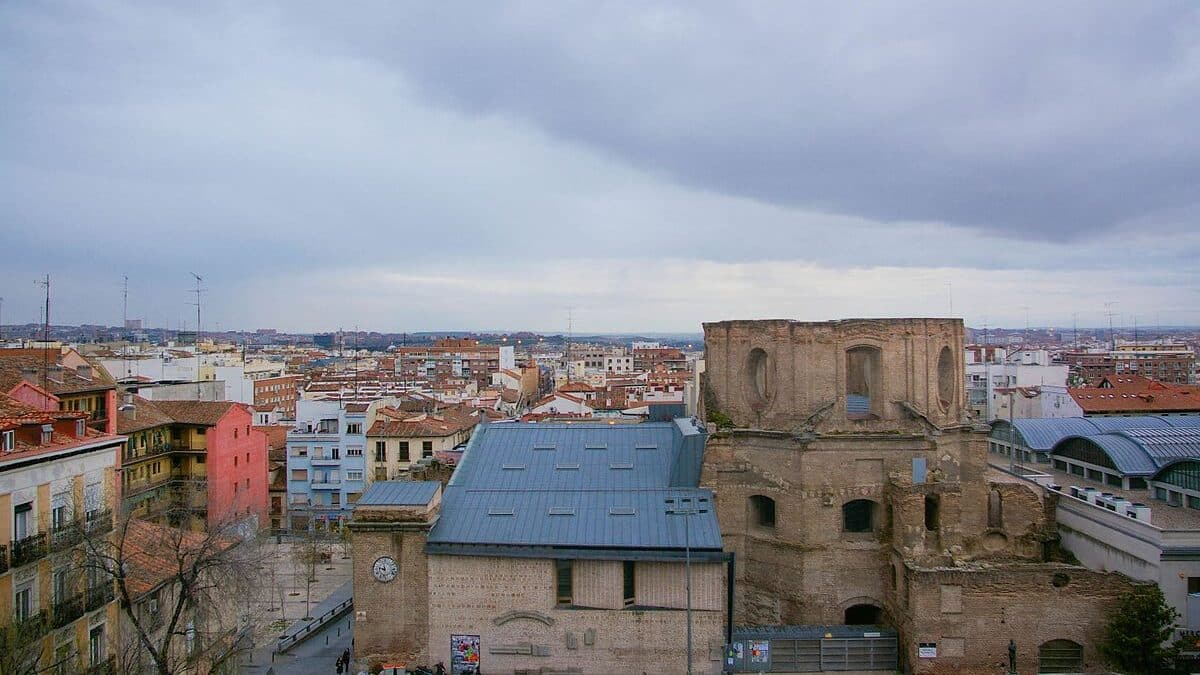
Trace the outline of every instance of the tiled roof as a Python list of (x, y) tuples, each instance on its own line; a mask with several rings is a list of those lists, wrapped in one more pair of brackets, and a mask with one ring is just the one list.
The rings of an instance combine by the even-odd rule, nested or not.
[[(74, 411), (44, 411), (14, 399), (0, 391), (0, 430), (14, 430), (24, 426), (50, 424), (56, 421), (86, 419), (86, 413)], [(26, 458), (108, 439), (117, 442), (119, 438), (95, 430), (84, 425), (84, 436), (80, 438), (71, 433), (65, 434), (58, 431), (53, 432), (49, 443), (30, 444), (23, 440), (20, 433), (15, 436), (15, 445), (13, 450), (0, 455), (0, 463)]]
[(390, 409), (380, 409), (381, 415), (368, 431), (368, 436), (397, 437), (443, 437), (459, 433), (476, 425), (479, 420), (479, 411), (465, 408), (450, 408), (436, 413), (407, 413)]
[(221, 401), (156, 401), (155, 405), (163, 412), (178, 423), (208, 426), (215, 426), (234, 406), (239, 406), (237, 402)]
[[(51, 366), (57, 365), (58, 350), (24, 349), (0, 349), (0, 391), (9, 391), (23, 379), (23, 370), (31, 369), (37, 373), (34, 382), (40, 386), (43, 382), (42, 373), (47, 364)], [(95, 391), (114, 388), (115, 382), (102, 367), (92, 364), (90, 378), (83, 377), (74, 369), (62, 367), (48, 372), (45, 382), (45, 389), (56, 395)]]
[(137, 598), (153, 590), (179, 573), (181, 565), (190, 565), (202, 556), (208, 558), (214, 554), (204, 551), (206, 546), (216, 546), (229, 547), (235, 544), (234, 540), (213, 538), (203, 532), (186, 531), (159, 525), (133, 518), (128, 524), (122, 539), (126, 564), (128, 571), (127, 586), (131, 594)]
[(1069, 393), (1085, 412), (1090, 414), (1120, 412), (1140, 413), (1173, 412), (1200, 412), (1200, 387), (1192, 385), (1175, 385), (1158, 382), (1142, 376), (1132, 375), (1115, 375), (1102, 378), (1093, 386), (1068, 389)]
[(134, 410), (120, 410), (124, 405), (118, 405), (117, 428), (117, 433), (126, 434), (159, 426), (171, 424), (174, 420), (165, 412), (158, 407), (157, 403), (135, 395), (133, 402)]

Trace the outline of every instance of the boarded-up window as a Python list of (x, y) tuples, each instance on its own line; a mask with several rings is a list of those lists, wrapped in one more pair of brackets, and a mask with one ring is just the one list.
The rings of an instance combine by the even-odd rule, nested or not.
[(555, 567), (556, 599), (557, 604), (564, 605), (568, 605), (572, 603), (573, 597), (573, 576), (572, 561), (566, 560), (555, 560)]
[(775, 528), (776, 520), (776, 506), (775, 502), (772, 498), (760, 495), (754, 495), (749, 498), (752, 524), (758, 527), (771, 529)]
[(998, 490), (991, 490), (989, 494), (988, 509), (988, 528), (1003, 528), (1002, 497)]
[(947, 614), (957, 614), (962, 612), (962, 587), (954, 585), (942, 585), (940, 588), (940, 598), (941, 612)]
[(850, 501), (843, 505), (843, 531), (850, 533), (859, 533), (872, 532), (874, 528), (876, 502), (869, 500), (861, 499)]
[(878, 397), (880, 386), (880, 351), (876, 348), (868, 346), (859, 346), (846, 351), (846, 411), (848, 419), (866, 419), (877, 415)]

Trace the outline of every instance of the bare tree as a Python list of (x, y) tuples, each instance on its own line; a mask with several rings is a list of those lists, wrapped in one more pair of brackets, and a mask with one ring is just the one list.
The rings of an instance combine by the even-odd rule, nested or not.
[(305, 614), (304, 619), (311, 619), (311, 587), (317, 580), (317, 571), (320, 566), (331, 559), (331, 542), (329, 538), (314, 528), (302, 534), (293, 546), (292, 553), (293, 561), (303, 573), (305, 581)]
[[(205, 669), (237, 648), (249, 603), (261, 590), (260, 575), (262, 562), (256, 540), (246, 532), (245, 523), (233, 520), (212, 524), (200, 532), (183, 526), (161, 525), (123, 515), (108, 535), (83, 526), (84, 571), (91, 587), (106, 584), (113, 586), (121, 609), (121, 641), (116, 650), (122, 672), (168, 675)], [(189, 523), (190, 510), (173, 508), (165, 513), (167, 522)]]

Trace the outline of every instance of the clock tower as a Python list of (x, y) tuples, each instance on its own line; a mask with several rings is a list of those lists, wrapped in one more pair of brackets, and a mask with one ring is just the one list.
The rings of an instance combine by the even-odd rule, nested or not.
[(425, 549), (427, 536), (436, 519), (442, 495), (441, 483), (434, 481), (385, 481), (374, 483), (355, 505), (353, 520), (349, 524), (352, 540), (355, 629), (355, 658), (421, 662), (428, 656), (428, 567)]

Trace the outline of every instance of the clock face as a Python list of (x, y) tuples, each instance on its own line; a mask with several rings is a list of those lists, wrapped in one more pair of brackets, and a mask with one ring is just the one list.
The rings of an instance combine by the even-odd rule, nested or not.
[(373, 566), (373, 574), (376, 579), (381, 582), (389, 582), (397, 576), (398, 568), (397, 563), (390, 557), (385, 556), (377, 559)]

